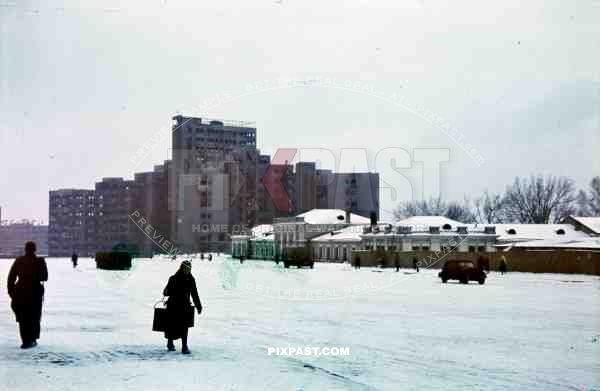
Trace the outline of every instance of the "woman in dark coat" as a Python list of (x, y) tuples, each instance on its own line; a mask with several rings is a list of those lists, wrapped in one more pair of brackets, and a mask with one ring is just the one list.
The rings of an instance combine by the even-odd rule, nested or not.
[(17, 258), (11, 267), (8, 275), (7, 284), (8, 292), (11, 299), (11, 306), (16, 316), (19, 326), (22, 343), (21, 348), (25, 349), (33, 347), (37, 345), (36, 340), (40, 338), (40, 325), (44, 292), (43, 282), (48, 281), (48, 273), (46, 264), (44, 258), (40, 258), (36, 256), (36, 246), (34, 242), (27, 242), (25, 246), (25, 255)]
[(164, 290), (163, 294), (168, 297), (166, 304), (166, 308), (168, 321), (167, 330), (164, 337), (168, 339), (167, 347), (170, 352), (175, 350), (173, 340), (182, 338), (182, 354), (190, 354), (187, 344), (189, 322), (193, 317), (193, 309), (190, 303), (190, 295), (199, 315), (203, 309), (198, 295), (195, 279), (191, 273), (191, 262), (184, 261), (176, 273), (170, 277), (167, 285)]

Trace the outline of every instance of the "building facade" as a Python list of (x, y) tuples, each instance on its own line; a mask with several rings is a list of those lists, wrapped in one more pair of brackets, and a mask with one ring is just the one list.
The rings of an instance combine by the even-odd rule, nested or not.
[[(133, 222), (136, 226), (133, 233), (133, 241), (138, 248), (140, 256), (151, 256), (155, 253), (161, 253), (165, 250), (161, 247), (162, 239), (169, 236), (171, 231), (171, 218), (169, 208), (169, 194), (168, 190), (169, 182), (169, 174), (171, 167), (171, 161), (166, 161), (161, 165), (155, 165), (153, 172), (135, 173), (133, 183), (133, 201), (131, 213), (140, 218), (133, 218)], [(149, 235), (145, 230), (148, 225), (152, 228), (153, 234)], [(140, 221), (143, 221), (143, 226), (140, 226)]]
[(173, 120), (172, 145), (173, 170), (169, 180), (169, 191), (174, 196), (171, 212), (171, 236), (179, 249), (184, 252), (215, 251), (225, 251), (230, 235), (236, 231), (234, 225), (252, 227), (256, 221), (255, 213), (256, 173), (256, 160), (260, 157), (256, 147), (256, 129), (252, 123), (214, 120), (191, 117), (175, 116)]
[(17, 257), (24, 254), (24, 246), (27, 241), (34, 241), (36, 244), (38, 256), (48, 256), (48, 225), (43, 225), (35, 224), (31, 222), (24, 221), (20, 223), (0, 224), (0, 257), (7, 258)]
[(96, 203), (94, 190), (78, 189), (62, 189), (49, 192), (49, 204), (48, 255), (54, 257), (66, 257), (76, 253), (81, 256), (92, 256), (96, 250)]
[(105, 178), (95, 184), (96, 216), (96, 251), (109, 251), (118, 246), (135, 246), (136, 239), (139, 230), (130, 216), (135, 210), (134, 199), (135, 201), (135, 181), (131, 180), (125, 180), (119, 177)]

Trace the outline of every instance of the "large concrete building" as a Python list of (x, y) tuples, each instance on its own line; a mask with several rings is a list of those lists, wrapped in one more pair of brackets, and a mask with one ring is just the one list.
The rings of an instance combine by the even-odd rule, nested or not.
[(84, 256), (92, 256), (96, 250), (96, 215), (95, 194), (94, 190), (80, 189), (61, 189), (49, 192), (49, 215), (48, 252), (49, 256), (58, 257), (69, 256), (74, 253)]
[(40, 257), (48, 255), (48, 226), (26, 221), (5, 224), (0, 224), (0, 257), (16, 257), (24, 254), (24, 244), (28, 241), (35, 241), (37, 248), (37, 253)]
[[(156, 165), (153, 171), (134, 174), (133, 189), (133, 199), (130, 214), (140, 218), (133, 218), (133, 222), (136, 226), (133, 232), (132, 239), (138, 248), (141, 255), (148, 256), (158, 252), (165, 252), (161, 246), (163, 238), (168, 238), (171, 231), (171, 218), (169, 208), (169, 195), (168, 188), (169, 184), (168, 180), (171, 167), (171, 161), (166, 161), (161, 165)], [(149, 235), (145, 230), (148, 225), (152, 228), (153, 234)], [(143, 227), (142, 225), (138, 222), (143, 221)]]
[(349, 210), (354, 213), (368, 218), (372, 212), (379, 216), (379, 173), (343, 173), (321, 172), (319, 175), (319, 202), (317, 207), (323, 209), (338, 209)]
[[(66, 256), (74, 252), (85, 254), (109, 250), (118, 245), (133, 246), (144, 256), (162, 250), (161, 241), (169, 241), (178, 252), (223, 251), (229, 248), (232, 235), (250, 232), (251, 227), (272, 222), (274, 218), (292, 216), (315, 209), (343, 209), (365, 217), (379, 210), (379, 174), (365, 173), (334, 173), (328, 170), (317, 169), (315, 162), (278, 162), (274, 164), (269, 156), (260, 153), (256, 146), (256, 129), (253, 123), (215, 120), (180, 116), (172, 117), (172, 159), (148, 172), (136, 173), (132, 181), (121, 178), (105, 178), (97, 183), (94, 190), (77, 190), (85, 198), (93, 199), (92, 203), (82, 202), (78, 195), (71, 196), (66, 189), (63, 199), (59, 194), (51, 194), (50, 213), (55, 222), (52, 229), (52, 249), (57, 255)], [(155, 236), (162, 238), (158, 244), (140, 225), (151, 226)], [(138, 220), (130, 218), (135, 213)]]
[(316, 162), (297, 162), (293, 171), (291, 164), (282, 179), (284, 185), (292, 202), (294, 214), (305, 212), (315, 209), (339, 209), (348, 210), (352, 213), (368, 218), (372, 212), (379, 215), (379, 173), (336, 173), (330, 170), (316, 169)]
[(97, 251), (108, 251), (119, 245), (129, 245), (134, 244), (138, 229), (129, 216), (135, 209), (134, 202), (135, 198), (134, 194), (135, 182), (118, 177), (105, 178), (95, 184), (97, 241), (96, 240)]
[(256, 220), (254, 213), (256, 188), (256, 161), (259, 156), (256, 146), (256, 129), (252, 123), (210, 120), (192, 117), (176, 116), (173, 120), (172, 145), (173, 170), (169, 180), (169, 192), (173, 197), (171, 207), (171, 237), (181, 251), (225, 250), (229, 237), (236, 229), (235, 225), (252, 227)]

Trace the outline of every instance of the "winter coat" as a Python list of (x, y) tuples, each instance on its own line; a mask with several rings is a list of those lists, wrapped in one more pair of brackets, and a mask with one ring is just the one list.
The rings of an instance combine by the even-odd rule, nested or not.
[(182, 329), (187, 328), (190, 315), (192, 316), (190, 298), (191, 297), (198, 311), (202, 311), (202, 306), (198, 294), (194, 277), (180, 270), (170, 277), (168, 283), (163, 292), (163, 296), (168, 296), (166, 303), (167, 314), (169, 319), (166, 335), (167, 338), (176, 339), (180, 337)]
[(48, 273), (46, 263), (44, 258), (39, 258), (34, 255), (26, 255), (17, 258), (12, 265), (8, 275), (7, 283), (8, 293), (12, 300), (16, 304), (30, 304), (42, 301), (44, 293), (44, 288), (42, 282), (48, 280)]

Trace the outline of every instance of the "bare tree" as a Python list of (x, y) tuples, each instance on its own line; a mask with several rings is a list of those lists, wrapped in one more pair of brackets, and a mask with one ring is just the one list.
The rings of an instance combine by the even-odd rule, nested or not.
[(454, 201), (448, 203), (444, 216), (450, 219), (458, 221), (464, 223), (474, 223), (477, 221), (470, 205), (469, 200), (465, 198), (463, 203), (458, 202)]
[(440, 197), (433, 198), (433, 197), (428, 200), (417, 200), (407, 201), (400, 204), (393, 213), (395, 218), (399, 220), (413, 216), (422, 216), (443, 215), (445, 212), (445, 204)]
[(478, 223), (487, 224), (492, 224), (504, 222), (503, 198), (502, 194), (490, 193), (486, 190), (483, 195), (474, 200), (474, 211), (475, 217)]
[(581, 190), (578, 195), (577, 200), (578, 207), (577, 214), (584, 216), (600, 216), (600, 177), (596, 176), (590, 181), (589, 190), (587, 191)]
[(574, 209), (575, 194), (573, 181), (570, 178), (549, 176), (545, 178), (541, 175), (525, 178), (516, 178), (512, 185), (508, 186), (505, 194), (503, 198), (503, 211), (508, 221), (524, 223), (533, 223), (546, 224), (550, 222), (557, 222), (572, 213)]
[(413, 216), (443, 216), (465, 223), (470, 223), (475, 221), (467, 200), (462, 204), (459, 202), (453, 202), (447, 203), (443, 201), (441, 197), (435, 197), (428, 200), (414, 200), (401, 203), (395, 211), (394, 209), (394, 217), (399, 220)]

